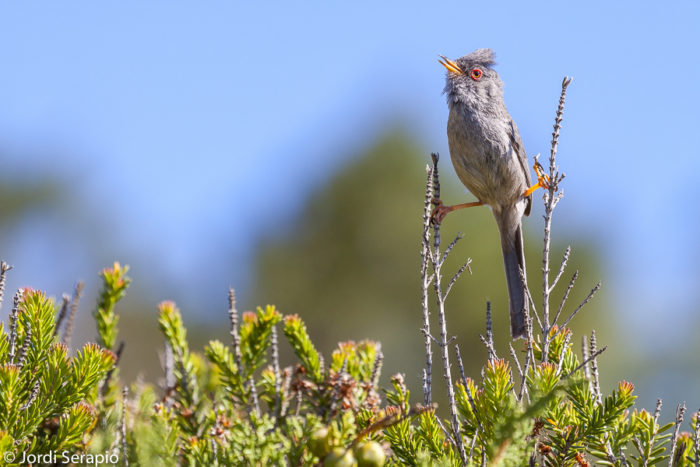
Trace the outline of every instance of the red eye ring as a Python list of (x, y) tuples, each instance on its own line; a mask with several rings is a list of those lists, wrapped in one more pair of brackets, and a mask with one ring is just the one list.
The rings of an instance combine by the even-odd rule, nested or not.
[(483, 74), (482, 70), (476, 68), (471, 71), (470, 76), (474, 81), (481, 79), (481, 78)]

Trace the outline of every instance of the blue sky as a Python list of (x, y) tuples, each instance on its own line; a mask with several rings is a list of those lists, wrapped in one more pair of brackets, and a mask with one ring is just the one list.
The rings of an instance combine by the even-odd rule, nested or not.
[[(262, 232), (275, 230), (296, 215), (310, 191), (355, 150), (371, 145), (388, 123), (399, 119), (431, 150), (448, 154), (445, 132), (447, 111), (443, 96), (444, 70), (435, 62), (439, 53), (455, 58), (483, 46), (496, 50), (508, 108), (519, 126), (528, 154), (547, 153), (561, 77), (573, 75), (560, 143), (560, 166), (566, 174), (566, 197), (554, 232), (573, 238), (593, 237), (605, 255), (609, 288), (639, 333), (656, 336), (661, 315), (666, 323), (697, 316), (700, 267), (698, 208), (700, 161), (697, 144), (700, 70), (700, 5), (697, 1), (659, 2), (345, 2), (278, 2), (62, 2), (5, 2), (0, 9), (0, 170), (3, 176), (20, 179), (27, 174), (57, 174), (72, 187), (80, 213), (54, 214), (53, 225), (88, 212), (103, 233), (103, 255), (131, 263), (136, 276), (158, 276), (187, 301), (223, 292), (229, 283), (247, 285), (250, 254)], [(17, 266), (13, 282), (45, 286), (55, 296), (71, 285), (51, 277), (92, 277), (91, 263), (71, 240), (71, 230), (47, 233), (45, 220), (29, 219), (0, 255)], [(692, 335), (684, 330), (661, 333), (662, 342), (671, 349)], [(210, 268), (227, 273), (202, 281), (202, 272)], [(539, 229), (538, 219), (530, 219), (530, 228)], [(107, 212), (120, 221), (105, 221)], [(197, 280), (198, 287), (179, 287)], [(229, 252), (215, 249), (230, 244)]]

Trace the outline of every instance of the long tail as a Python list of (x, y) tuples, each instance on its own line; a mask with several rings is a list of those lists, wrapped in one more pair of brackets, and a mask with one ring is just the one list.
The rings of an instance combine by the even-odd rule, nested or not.
[(509, 299), (509, 307), (512, 338), (527, 338), (526, 319), (529, 307), (525, 289), (520, 274), (521, 268), (525, 276), (525, 263), (521, 219), (517, 218), (514, 229), (511, 222), (499, 222), (499, 227)]

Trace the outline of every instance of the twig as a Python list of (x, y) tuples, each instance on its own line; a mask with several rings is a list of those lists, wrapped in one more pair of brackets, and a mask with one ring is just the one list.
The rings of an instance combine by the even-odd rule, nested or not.
[(124, 385), (122, 392), (122, 407), (120, 423), (120, 431), (121, 439), (122, 457), (123, 463), (125, 467), (128, 467), (129, 463), (128, 461), (127, 440), (126, 417), (126, 409), (128, 393), (128, 387)]
[(561, 198), (561, 192), (555, 197), (559, 183), (564, 178), (559, 175), (556, 165), (556, 158), (559, 135), (565, 102), (566, 90), (571, 81), (571, 78), (564, 78), (557, 111), (555, 119), (554, 129), (552, 136), (549, 163), (549, 186), (544, 192), (543, 197), (545, 206), (544, 225), (544, 232), (542, 268), (543, 283), (542, 288), (543, 292), (542, 303), (542, 361), (546, 362), (548, 358), (550, 340), (549, 339), (550, 324), (549, 317), (549, 297), (551, 290), (549, 283), (550, 262), (550, 250), (552, 215), (554, 209), (556, 205)]
[[(607, 346), (605, 346), (599, 349), (598, 349), (573, 370), (561, 379), (568, 378), (582, 368), (584, 368), (590, 362), (595, 362), (595, 359), (607, 349)], [(594, 368), (594, 378), (597, 383), (597, 364)], [(596, 390), (594, 385), (593, 390), (594, 394), (597, 396)], [(600, 392), (599, 386), (597, 392)]]
[(254, 410), (256, 415), (259, 417), (261, 414), (255, 382), (253, 375), (251, 375), (248, 381), (248, 385), (250, 389), (250, 392), (252, 400), (252, 410)]
[(40, 391), (40, 382), (41, 381), (37, 380), (34, 385), (32, 390), (26, 403), (24, 404), (20, 407), (20, 411), (22, 411), (26, 410), (31, 407), (38, 396), (38, 395)]
[(8, 265), (4, 260), (0, 264), (0, 309), (1, 311), (4, 293), (6, 278), (6, 272), (12, 269), (12, 266)]
[[(445, 297), (442, 290), (442, 267), (444, 259), (441, 259), (440, 250), (440, 223), (435, 223), (433, 227), (434, 235), (434, 252), (432, 264), (434, 276), (433, 284), (436, 294), (438, 314), (440, 330), (440, 344), (443, 364), (444, 376), (447, 388), (449, 406), (452, 422), (452, 429), (461, 460), (466, 464), (467, 457), (463, 442), (461, 435), (460, 423), (457, 410), (450, 367), (445, 304)], [(438, 165), (439, 156), (433, 152), (432, 156), (433, 162), (433, 184), (435, 197), (439, 199), (440, 187), (438, 175)]]
[[(590, 349), (591, 355), (590, 360), (593, 383), (594, 392), (598, 405), (602, 405), (602, 396), (599, 381), (599, 375), (596, 357), (599, 353), (597, 350), (597, 342), (595, 330), (592, 330), (590, 338)], [(604, 349), (608, 347), (606, 346)]]
[(240, 345), (241, 345), (240, 336), (238, 332), (238, 313), (236, 307), (236, 299), (233, 287), (229, 287), (229, 307), (228, 312), (231, 325), (230, 335), (232, 336), (232, 341), (234, 358), (238, 371), (242, 373), (242, 358)]
[(286, 367), (283, 371), (283, 377), (281, 391), (281, 402), (279, 414), (280, 420), (286, 415), (286, 411), (288, 407), (289, 403), (289, 390), (291, 382), (292, 368), (290, 367)]
[(57, 315), (56, 322), (54, 327), (53, 336), (56, 336), (58, 333), (61, 325), (67, 314), (69, 304), (70, 300), (70, 296), (67, 294), (62, 294), (62, 302), (59, 311)]
[(271, 332), (271, 342), (273, 369), (275, 380), (275, 414), (279, 414), (281, 403), (281, 384), (282, 384), (279, 360), (278, 338), (277, 333), (277, 326), (273, 324)]
[(32, 336), (32, 331), (31, 322), (27, 321), (25, 325), (25, 337), (23, 341), (22, 347), (20, 349), (17, 360), (17, 365), (20, 370), (24, 365), (31, 342)]
[(560, 353), (557, 366), (557, 371), (556, 373), (557, 375), (561, 373), (565, 354), (572, 336), (571, 332), (568, 332), (565, 336), (561, 352)]
[(8, 359), (10, 364), (14, 363), (16, 348), (17, 330), (19, 307), (23, 294), (23, 289), (18, 289), (13, 298), (13, 307), (10, 313), (9, 318), (10, 327), (9, 328), (9, 337), (10, 341), (9, 344)]
[(570, 315), (564, 322), (559, 329), (552, 338), (564, 329), (569, 323), (576, 315), (593, 297), (600, 288), (602, 283), (598, 282), (595, 287), (591, 290), (587, 296), (581, 303)]
[(658, 425), (658, 420), (660, 416), (662, 405), (662, 400), (660, 397), (657, 401), (654, 414), (654, 423)]
[(444, 294), (444, 297), (447, 298), (454, 284), (461, 275), (465, 270), (469, 269), (471, 275), (470, 263), (471, 265), (471, 258), (468, 258), (467, 260), (458, 270), (453, 276), (448, 284), (448, 286)]
[(80, 299), (81, 298), (84, 286), (84, 282), (78, 281), (75, 286), (73, 295), (72, 297), (67, 320), (62, 341), (67, 346), (65, 347), (70, 348), (74, 324), (75, 316), (77, 312)]
[(517, 357), (517, 355), (512, 345), (512, 343), (509, 343), (509, 350), (518, 371), (520, 377), (522, 378), (524, 373), (523, 372), (522, 367)]
[(174, 358), (174, 353), (172, 348), (166, 340), (165, 345), (165, 353), (163, 358), (164, 378), (164, 399), (168, 401), (176, 385), (176, 379), (174, 371), (174, 367), (175, 363)]
[(370, 378), (370, 382), (373, 388), (377, 388), (379, 383), (379, 379), (383, 362), (384, 356), (380, 348), (377, 352), (373, 366), (372, 372)]
[(679, 433), (680, 427), (683, 421), (686, 408), (685, 403), (681, 404), (678, 404), (676, 412), (675, 421), (675, 426), (673, 434), (671, 440), (671, 449), (669, 459), (669, 467), (673, 467), (676, 465), (675, 452), (677, 448), (678, 437)]
[(693, 461), (694, 465), (697, 467), (700, 465), (700, 409), (698, 409), (693, 420), (694, 424), (693, 431), (693, 444), (695, 453)]
[(426, 192), (423, 219), (423, 231), (421, 245), (421, 301), (423, 316), (423, 326), (421, 330), (424, 336), (424, 342), (426, 353), (426, 366), (423, 372), (423, 382), (424, 404), (428, 405), (431, 401), (432, 373), (432, 355), (430, 333), (430, 318), (428, 292), (429, 287), (433, 276), (428, 274), (429, 257), (430, 249), (430, 231), (431, 209), (433, 197), (433, 169), (427, 164), (426, 169), (427, 173)]
[(467, 465), (471, 465), (471, 461), (473, 456), (473, 451), (475, 446), (479, 431), (479, 430), (478, 426), (475, 431), (474, 435), (470, 444), (470, 448)]
[(590, 357), (590, 353), (588, 347), (588, 340), (586, 336), (582, 334), (582, 340), (581, 344), (582, 348), (582, 359), (584, 363), (583, 365), (584, 373), (584, 377), (588, 383), (589, 389), (593, 394), (593, 388), (591, 379), (590, 368), (587, 363)]
[[(553, 281), (550, 287), (549, 292), (550, 290), (550, 294), (556, 286), (560, 279), (563, 274), (568, 262), (571, 251), (571, 246), (567, 246), (563, 256), (559, 271)], [(553, 321), (554, 324), (556, 324), (557, 319), (555, 318)]]
[[(531, 316), (534, 315), (538, 323), (540, 329), (543, 331), (544, 327), (540, 318), (536, 310), (536, 307), (530, 291), (527, 285), (527, 281), (523, 270), (520, 268), (519, 270), (520, 278), (525, 290), (528, 301), (532, 310)], [(533, 338), (530, 335), (529, 338)]]
[(489, 363), (495, 360), (498, 358), (496, 352), (493, 339), (493, 333), (492, 329), (493, 327), (491, 311), (491, 305), (490, 301), (487, 301), (486, 318), (486, 337), (480, 336), (481, 339), (487, 348), (489, 355)]
[(553, 322), (555, 325), (558, 321), (564, 306), (573, 287), (578, 277), (579, 272), (580, 271), (576, 270), (568, 284), (567, 288), (563, 296)]

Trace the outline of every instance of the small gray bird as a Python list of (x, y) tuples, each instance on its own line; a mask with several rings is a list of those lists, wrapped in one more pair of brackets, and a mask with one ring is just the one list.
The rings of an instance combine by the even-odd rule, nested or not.
[(447, 70), (445, 92), (449, 109), (447, 132), (452, 163), (460, 180), (479, 201), (452, 206), (438, 205), (435, 216), (439, 221), (449, 212), (461, 208), (482, 205), (490, 206), (495, 217), (500, 235), (509, 299), (511, 334), (513, 338), (526, 337), (526, 314), (528, 310), (528, 301), (519, 270), (525, 274), (525, 263), (521, 219), (530, 212), (532, 200), (529, 189), (531, 182), (527, 159), (518, 130), (507, 110), (503, 99), (502, 82), (493, 67), (495, 63), (493, 50), (479, 49), (454, 61), (444, 57), (439, 61)]

